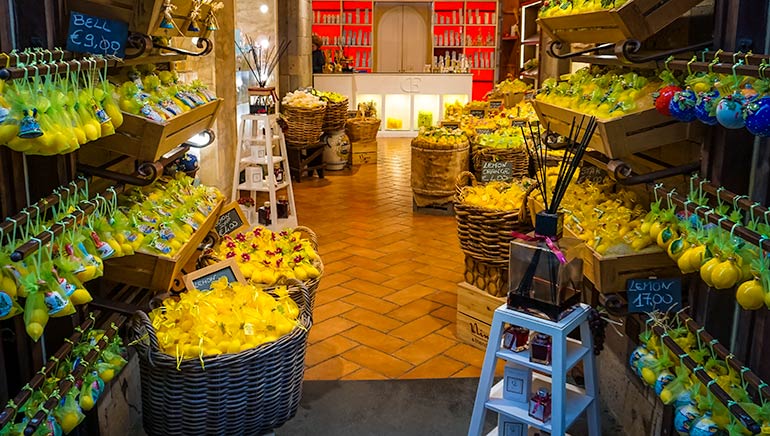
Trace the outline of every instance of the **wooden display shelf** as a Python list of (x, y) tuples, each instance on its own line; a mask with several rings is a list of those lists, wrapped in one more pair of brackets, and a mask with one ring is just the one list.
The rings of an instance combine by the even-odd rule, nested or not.
[(615, 9), (569, 15), (541, 18), (537, 20), (543, 31), (547, 33), (552, 39), (569, 43), (587, 43), (616, 42), (628, 39), (645, 40), (673, 22), (683, 14), (704, 0), (630, 0), (622, 6)]
[(154, 162), (168, 152), (202, 131), (212, 126), (215, 120), (217, 112), (222, 100), (217, 100), (201, 105), (162, 123), (153, 122), (144, 117), (123, 112), (124, 122), (113, 135), (99, 139), (89, 144), (111, 151), (145, 161)]
[[(643, 151), (687, 140), (696, 142), (701, 141), (704, 127), (701, 123), (682, 123), (674, 118), (665, 116), (657, 112), (653, 107), (643, 111), (609, 119), (598, 120), (598, 126), (588, 146), (610, 158), (619, 158)], [(548, 126), (554, 131), (565, 136), (569, 135), (570, 129), (573, 119), (579, 123), (584, 114), (565, 108), (537, 100), (533, 100), (534, 107), (542, 124)]]
[(193, 256), (197, 251), (200, 244), (213, 227), (218, 217), (219, 212), (224, 200), (219, 200), (198, 230), (194, 232), (190, 240), (172, 258), (155, 254), (137, 251), (134, 255), (104, 260), (104, 276), (113, 281), (139, 287), (163, 292), (173, 289), (179, 289), (183, 286), (181, 278), (182, 274), (182, 269), (191, 263)]
[[(587, 245), (582, 249), (583, 271), (584, 277), (590, 281), (598, 291), (604, 294), (610, 294), (626, 291), (626, 280), (640, 278), (675, 276), (681, 275), (674, 261), (670, 259), (666, 252), (654, 244), (638, 252), (620, 255), (601, 255)], [(536, 214), (544, 209), (543, 205), (534, 198), (530, 196), (528, 205), (533, 223)], [(577, 235), (571, 232), (569, 228), (564, 227), (565, 236), (577, 239)]]

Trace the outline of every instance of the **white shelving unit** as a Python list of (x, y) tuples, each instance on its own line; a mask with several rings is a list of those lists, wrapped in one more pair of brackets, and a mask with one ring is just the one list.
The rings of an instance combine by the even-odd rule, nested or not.
[[(477, 436), (482, 434), (486, 411), (492, 411), (528, 425), (531, 429), (537, 429), (555, 435), (565, 435), (566, 431), (583, 412), (587, 413), (589, 436), (601, 435), (598, 405), (598, 392), (592, 340), (588, 319), (589, 306), (581, 305), (559, 322), (548, 321), (531, 315), (508, 309), (505, 304), (495, 310), (469, 431), (469, 436)], [(496, 359), (502, 359), (533, 370), (531, 387), (533, 392), (544, 386), (551, 393), (552, 409), (550, 420), (544, 423), (530, 416), (528, 412), (528, 403), (521, 403), (504, 399), (502, 394), (503, 380), (493, 386)], [(506, 324), (517, 325), (552, 337), (552, 365), (530, 362), (528, 349), (518, 353), (502, 348), (503, 333)], [(585, 389), (566, 383), (566, 373), (582, 360), (585, 377)], [(566, 336), (579, 327), (582, 342), (571, 339)], [(497, 435), (496, 428), (488, 435)]]
[[(289, 227), (297, 227), (296, 211), (284, 137), (280, 128), (277, 124), (275, 115), (260, 115), (248, 114), (242, 116), (239, 136), (240, 140), (236, 155), (237, 164), (234, 173), (232, 198), (237, 200), (240, 191), (248, 191), (251, 197), (256, 200), (256, 193), (261, 192), (268, 193), (270, 205), (270, 223), (267, 227), (274, 231)], [(277, 203), (277, 192), (285, 190), (289, 209), (287, 218), (278, 218)], [(240, 183), (240, 173), (251, 167), (261, 167), (263, 176), (260, 180), (249, 180), (248, 173), (245, 182)], [(276, 179), (274, 169), (277, 164), (283, 172), (283, 178), (279, 183)], [(254, 150), (262, 150), (261, 154), (254, 154)], [(252, 225), (258, 224), (252, 221)]]

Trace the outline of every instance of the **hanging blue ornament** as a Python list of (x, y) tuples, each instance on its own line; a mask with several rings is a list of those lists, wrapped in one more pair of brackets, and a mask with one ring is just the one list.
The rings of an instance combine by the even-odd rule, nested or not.
[(18, 137), (26, 139), (33, 139), (39, 137), (43, 135), (40, 125), (36, 119), (37, 113), (37, 109), (32, 109), (32, 115), (25, 109), (23, 112), (23, 117), (21, 121), (19, 130)]

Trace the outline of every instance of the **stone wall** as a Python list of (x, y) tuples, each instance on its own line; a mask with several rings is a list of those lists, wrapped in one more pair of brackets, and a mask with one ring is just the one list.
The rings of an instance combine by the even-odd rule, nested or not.
[(312, 86), (312, 45), (311, 41), (312, 31), (312, 6), (310, 0), (299, 0), (295, 1), (280, 1), (278, 7), (278, 34), (280, 38), (285, 38), (291, 42), (287, 54), (280, 62), (279, 87), (280, 96), (296, 88)]

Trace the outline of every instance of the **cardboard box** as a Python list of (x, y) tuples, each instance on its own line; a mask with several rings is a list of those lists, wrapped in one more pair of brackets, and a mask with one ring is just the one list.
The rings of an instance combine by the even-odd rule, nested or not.
[(377, 162), (377, 152), (370, 152), (358, 153), (354, 152), (352, 155), (352, 162), (354, 165), (361, 164), (373, 164)]
[(508, 417), (503, 414), (499, 414), (498, 423), (498, 436), (527, 436), (529, 431), (527, 424), (511, 419), (513, 418)]
[(352, 159), (353, 165), (358, 164), (377, 163), (377, 150), (378, 144), (376, 138), (371, 140), (356, 141), (351, 143)]
[(459, 282), (457, 290), (457, 337), (463, 341), (482, 350), (486, 350), (492, 320), (494, 312), (500, 305), (505, 304), (505, 299), (500, 297), (493, 296), (465, 282)]

